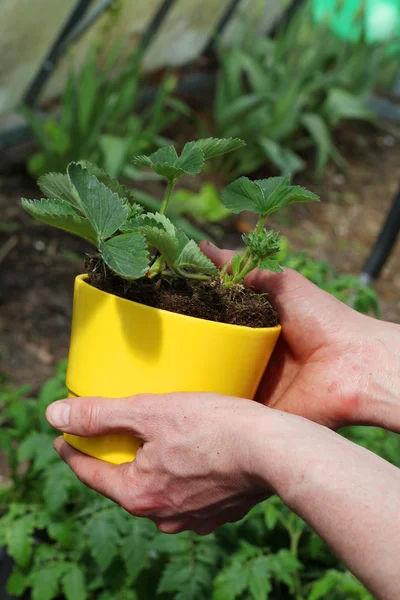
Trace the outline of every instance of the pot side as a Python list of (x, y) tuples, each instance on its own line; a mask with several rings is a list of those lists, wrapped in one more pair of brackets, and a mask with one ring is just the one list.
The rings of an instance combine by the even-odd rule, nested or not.
[[(182, 315), (136, 303), (96, 289), (85, 281), (86, 275), (79, 275), (75, 282), (71, 340), (67, 376), (67, 385), (70, 396), (100, 396), (114, 398), (126, 397), (143, 393), (196, 392), (215, 392), (227, 395), (253, 399), (262, 376), (280, 334), (281, 327), (265, 328), (253, 328), (214, 322)], [(86, 438), (65, 434), (66, 439), (70, 445), (87, 454), (110, 463), (119, 464), (133, 460), (142, 441), (128, 435), (111, 435), (95, 438)]]

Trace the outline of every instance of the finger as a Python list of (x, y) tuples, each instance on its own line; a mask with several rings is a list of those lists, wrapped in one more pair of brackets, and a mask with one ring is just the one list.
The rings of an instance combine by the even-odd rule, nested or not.
[[(128, 510), (127, 502), (128, 498), (126, 491), (128, 483), (127, 478), (127, 469), (132, 467), (131, 463), (120, 465), (114, 465), (96, 459), (82, 453), (71, 447), (62, 436), (54, 441), (54, 447), (59, 455), (68, 465), (82, 483), (106, 497), (121, 505)], [(128, 480), (131, 481), (131, 474)], [(131, 492), (128, 497), (131, 498)]]
[(85, 437), (99, 436), (114, 433), (129, 433), (147, 441), (153, 430), (154, 423), (159, 413), (154, 407), (164, 400), (164, 396), (138, 396), (119, 399), (111, 399), (99, 397), (86, 397), (70, 398), (58, 401), (52, 404), (47, 408), (46, 417), (51, 426), (61, 431)]

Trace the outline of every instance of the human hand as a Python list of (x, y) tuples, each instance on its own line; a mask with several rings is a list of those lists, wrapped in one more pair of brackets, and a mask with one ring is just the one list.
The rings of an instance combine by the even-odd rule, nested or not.
[[(331, 428), (352, 424), (370, 424), (383, 426), (400, 432), (400, 326), (379, 321), (356, 312), (291, 269), (284, 269), (284, 273), (272, 273), (265, 271), (252, 272), (244, 282), (258, 291), (268, 293), (280, 316), (283, 332), (263, 378), (256, 399), (265, 405), (302, 416)], [(235, 253), (227, 250), (220, 250), (207, 242), (201, 244), (203, 252), (220, 267), (231, 261)]]
[[(64, 432), (82, 436), (99, 436), (112, 433), (131, 433), (144, 441), (133, 462), (115, 466), (85, 455), (74, 449), (61, 437), (56, 440), (54, 447), (83, 483), (115, 501), (133, 515), (153, 519), (161, 531), (172, 534), (189, 528), (200, 534), (207, 534), (223, 523), (239, 520), (256, 504), (268, 496), (271, 490), (259, 476), (261, 468), (257, 461), (267, 430), (261, 428), (261, 422), (267, 413), (271, 413), (271, 423), (275, 422), (279, 414), (249, 400), (227, 397), (215, 394), (178, 393), (159, 396), (138, 396), (124, 399), (78, 398), (57, 402), (48, 408), (47, 417), (51, 425)], [(277, 427), (272, 427), (269, 434), (271, 443), (277, 435)], [(61, 411), (62, 420), (54, 412), (55, 406)]]

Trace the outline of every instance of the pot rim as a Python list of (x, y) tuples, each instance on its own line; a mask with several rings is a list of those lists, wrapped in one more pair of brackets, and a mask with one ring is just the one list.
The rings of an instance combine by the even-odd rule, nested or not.
[(279, 324), (273, 327), (253, 327), (213, 321), (193, 316), (185, 315), (164, 309), (154, 307), (121, 297), (92, 286), (87, 282), (88, 276), (87, 274), (80, 274), (75, 277), (75, 282), (89, 287), (96, 292), (102, 295), (111, 296), (117, 298), (118, 301), (135, 305), (151, 311), (158, 311), (167, 315), (173, 315), (173, 318), (198, 321), (226, 328), (233, 328), (236, 330), (243, 330), (257, 332), (273, 331), (280, 332), (283, 327)]

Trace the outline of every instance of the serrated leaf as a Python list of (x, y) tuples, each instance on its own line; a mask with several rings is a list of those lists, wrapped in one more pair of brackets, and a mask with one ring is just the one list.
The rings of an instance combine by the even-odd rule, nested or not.
[(127, 219), (128, 215), (128, 210), (123, 199), (114, 193), (94, 176), (93, 177), (87, 169), (76, 163), (71, 163), (68, 167), (68, 174), (72, 183), (77, 191), (79, 195), (84, 212), (92, 224), (97, 233), (99, 239), (104, 241), (115, 233)]
[(296, 575), (301, 568), (302, 570), (302, 565), (290, 550), (283, 549), (271, 557), (270, 566), (275, 578), (286, 585), (292, 592), (296, 583)]
[(63, 200), (74, 206), (76, 208), (80, 209), (80, 205), (76, 200), (76, 196), (74, 195), (70, 180), (66, 174), (58, 173), (49, 173), (39, 178), (37, 184), (46, 197), (50, 199), (54, 198)]
[(51, 463), (55, 461), (57, 456), (53, 448), (53, 436), (48, 434), (34, 432), (25, 438), (18, 448), (17, 453), (17, 458), (19, 463), (28, 460), (33, 462), (32, 470), (34, 473), (46, 467)]
[(223, 204), (234, 213), (239, 213), (246, 210), (262, 215), (265, 208), (265, 199), (262, 191), (259, 185), (246, 177), (240, 177), (226, 188), (222, 193), (221, 199)]
[(7, 593), (13, 596), (20, 598), (29, 585), (29, 579), (27, 575), (20, 570), (14, 565), (13, 571), (7, 581), (6, 587)]
[(65, 563), (60, 565), (56, 563), (43, 566), (38, 569), (33, 571), (31, 575), (32, 596), (32, 600), (52, 600), (59, 595), (60, 583), (61, 578), (66, 568)]
[(249, 570), (249, 590), (253, 599), (256, 600), (268, 600), (269, 594), (272, 590), (272, 585), (270, 579), (271, 575), (270, 566), (270, 559), (266, 556), (261, 556), (252, 561)]
[(85, 532), (88, 537), (88, 546), (95, 561), (102, 571), (106, 570), (118, 553), (119, 534), (112, 520), (107, 512), (103, 512), (92, 517), (85, 528)]
[(180, 156), (176, 161), (174, 166), (179, 169), (181, 169), (187, 174), (194, 175), (198, 174), (201, 170), (203, 166), (204, 162), (204, 155), (202, 151), (197, 147), (196, 142), (189, 142), (185, 144), (185, 145)]
[(43, 491), (46, 505), (50, 513), (53, 514), (57, 513), (63, 506), (68, 498), (68, 493), (71, 486), (71, 480), (68, 473), (65, 472), (63, 463), (58, 462), (46, 471), (46, 478)]
[(278, 508), (271, 503), (267, 501), (264, 506), (264, 517), (265, 523), (267, 527), (270, 531), (274, 529), (280, 518), (280, 512)]
[(142, 530), (139, 521), (135, 519), (132, 524), (130, 533), (122, 540), (121, 552), (127, 572), (133, 584), (135, 582), (138, 576), (146, 567), (148, 556), (149, 541), (143, 536)]
[(278, 261), (273, 259), (264, 259), (258, 263), (258, 268), (262, 270), (267, 270), (272, 272), (279, 273), (283, 272), (283, 271)]
[(14, 559), (18, 566), (23, 568), (28, 565), (32, 554), (33, 544), (33, 539), (32, 534), (35, 528), (36, 522), (35, 514), (28, 514), (8, 524), (5, 537), (6, 539), (8, 554)]
[(247, 565), (233, 561), (233, 562), (221, 570), (214, 581), (214, 586), (212, 600), (237, 600), (248, 586), (249, 580), (249, 571)]
[(282, 185), (277, 187), (275, 191), (266, 199), (266, 211), (264, 214), (268, 215), (287, 205), (300, 202), (318, 202), (319, 198), (316, 194), (300, 186)]
[(22, 207), (33, 217), (44, 223), (82, 237), (92, 243), (96, 245), (96, 233), (89, 220), (76, 214), (74, 210), (68, 202), (64, 200), (50, 199), (30, 200), (22, 198)]
[(175, 264), (176, 268), (193, 270), (206, 275), (218, 275), (219, 271), (212, 261), (202, 252), (197, 244), (191, 239), (184, 247), (178, 257)]
[(240, 149), (246, 145), (244, 141), (238, 138), (208, 138), (204, 139), (200, 139), (195, 142), (197, 148), (201, 150), (204, 156), (205, 160), (231, 152)]
[(240, 270), (240, 266), (243, 258), (243, 254), (241, 253), (236, 253), (231, 262), (231, 266), (232, 274), (235, 276), (239, 274)]
[(75, 564), (66, 572), (62, 579), (62, 589), (66, 599), (69, 600), (86, 600), (87, 596), (84, 573), (79, 565)]
[(82, 160), (77, 162), (88, 170), (90, 174), (94, 176), (108, 188), (113, 192), (118, 194), (119, 197), (125, 199), (129, 201), (133, 201), (133, 193), (124, 185), (120, 183), (117, 179), (112, 177), (105, 171), (99, 167), (97, 165), (86, 160)]
[(196, 147), (195, 142), (189, 142), (184, 148), (179, 158), (173, 145), (161, 148), (149, 156), (137, 156), (132, 159), (136, 166), (151, 168), (156, 173), (171, 182), (175, 182), (178, 178), (185, 174), (194, 175), (200, 172), (204, 162), (204, 157), (202, 152)]
[(149, 266), (149, 260), (145, 237), (139, 232), (131, 232), (122, 234), (114, 237), (106, 242), (101, 242), (99, 248), (103, 259), (110, 269), (119, 275), (127, 279), (137, 279), (146, 274)]

